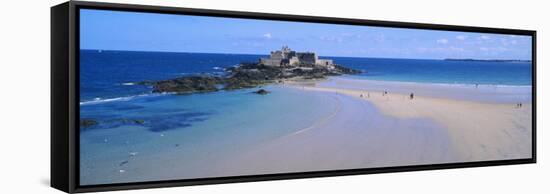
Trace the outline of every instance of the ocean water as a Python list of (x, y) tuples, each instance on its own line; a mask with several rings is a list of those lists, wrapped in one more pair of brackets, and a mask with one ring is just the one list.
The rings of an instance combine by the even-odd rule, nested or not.
[[(80, 101), (84, 103), (94, 103), (92, 101), (119, 100), (149, 93), (150, 89), (145, 86), (132, 84), (140, 81), (168, 79), (186, 75), (203, 73), (212, 74), (223, 74), (223, 68), (234, 66), (242, 62), (254, 62), (264, 55), (222, 54), (188, 53), (146, 52), (112, 51), (82, 50), (81, 55), (80, 84)], [(346, 57), (320, 57), (333, 59), (336, 63), (352, 68), (363, 70), (364, 73), (350, 77), (363, 79), (429, 83), (465, 84), (526, 86), (531, 85), (531, 63), (527, 62), (521, 63), (499, 62), (460, 61), (405, 59), (360, 58)]]
[(82, 50), (81, 55), (80, 77), (81, 101), (89, 101), (99, 98), (103, 99), (120, 97), (124, 97), (147, 93), (149, 89), (145, 87), (137, 85), (131, 85), (135, 82), (150, 80), (157, 80), (173, 78), (193, 74), (199, 74), (203, 73), (216, 74), (223, 73), (223, 68), (234, 66), (242, 62), (255, 62), (259, 58), (265, 56), (257, 55), (206, 54), (187, 53), (149, 52), (113, 51)]
[(364, 73), (353, 77), (364, 79), (387, 81), (418, 82), (423, 83), (465, 84), (494, 85), (527, 86), (532, 84), (532, 64), (529, 62), (495, 62), (473, 61), (457, 61), (435, 60), (413, 59), (394, 59), (372, 58), (332, 57), (331, 57), (335, 63), (344, 65), (348, 67), (364, 70)]
[[(80, 169), (82, 185), (129, 182), (216, 176), (215, 171), (208, 175), (204, 173), (205, 163), (215, 167), (214, 162), (223, 160), (224, 156), (238, 154), (246, 147), (257, 145), (268, 140), (281, 137), (311, 126), (319, 120), (331, 114), (337, 107), (330, 95), (275, 85), (263, 86), (268, 90), (273, 92), (268, 95), (259, 95), (251, 93), (257, 89), (248, 89), (187, 95), (159, 94), (152, 94), (149, 87), (133, 83), (148, 80), (160, 80), (195, 74), (223, 74), (223, 69), (244, 62), (256, 62), (261, 55), (213, 54), (115, 51), (82, 50), (80, 56), (80, 119), (95, 119), (99, 125), (80, 129)], [(377, 59), (331, 57), (336, 63), (349, 67), (363, 70), (367, 72), (353, 77), (360, 79), (457, 84), (475, 84), (525, 86), (531, 83), (531, 64), (519, 63), (463, 62), (432, 60)], [(161, 166), (177, 166), (177, 169), (169, 168), (161, 168)], [(174, 154), (163, 154), (168, 150)]]

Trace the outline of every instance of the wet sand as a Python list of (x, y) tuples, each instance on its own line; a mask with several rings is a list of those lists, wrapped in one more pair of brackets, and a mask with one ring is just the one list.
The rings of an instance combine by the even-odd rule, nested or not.
[[(338, 107), (333, 113), (311, 126), (294, 133), (266, 143), (244, 153), (231, 165), (223, 170), (235, 173), (271, 173), (377, 167), (462, 162), (531, 158), (531, 102), (523, 102), (520, 109), (512, 101), (525, 99), (525, 93), (513, 94), (510, 89), (496, 90), (487, 86), (481, 90), (469, 88), (451, 88), (462, 95), (452, 97), (454, 93), (440, 94), (429, 96), (430, 92), (435, 93), (441, 85), (434, 86), (418, 84), (421, 95), (416, 94), (413, 99), (403, 90), (414, 90), (415, 85), (405, 84), (402, 91), (395, 91), (399, 83), (389, 83), (394, 91), (386, 93), (373, 89), (370, 81), (343, 78), (320, 82), (286, 82), (288, 86), (302, 89), (307, 91), (324, 92), (328, 95), (333, 95)], [(498, 94), (505, 91), (506, 95)], [(490, 102), (488, 96), (494, 99)]]
[(405, 165), (452, 162), (455, 154), (450, 147), (451, 141), (444, 127), (426, 118), (398, 118), (384, 115), (376, 109), (373, 104), (342, 93), (327, 92), (334, 97), (334, 101), (329, 103), (339, 103), (333, 112), (310, 126), (287, 135), (246, 150), (241, 154), (232, 159), (220, 172), (253, 174), (329, 170)]

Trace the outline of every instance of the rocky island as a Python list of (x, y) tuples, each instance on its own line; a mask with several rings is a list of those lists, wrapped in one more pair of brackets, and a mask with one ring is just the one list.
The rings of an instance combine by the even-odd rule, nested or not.
[[(280, 83), (286, 80), (305, 80), (322, 79), (328, 76), (335, 76), (347, 74), (356, 74), (361, 73), (361, 71), (334, 64), (332, 60), (324, 59), (319, 59), (315, 52), (298, 52), (291, 50), (286, 46), (281, 49), (283, 50), (271, 51), (269, 58), (260, 58), (258, 62), (248, 63), (242, 63), (236, 66), (224, 69), (224, 75), (214, 75), (206, 74), (194, 75), (165, 80), (153, 81), (144, 81), (136, 83), (137, 84), (152, 86), (152, 93), (164, 93), (187, 94), (213, 92), (221, 90), (231, 90), (260, 87), (267, 84)], [(137, 119), (132, 119), (124, 118), (104, 121), (100, 121), (92, 118), (84, 118), (80, 120), (80, 125), (82, 129), (91, 129), (96, 128), (101, 125), (115, 126), (122, 125), (139, 125), (143, 126), (151, 124), (141, 118)], [(271, 92), (263, 88), (258, 88), (258, 90), (251, 93), (261, 95), (266, 95)]]
[(152, 93), (171, 93), (184, 94), (210, 92), (221, 90), (230, 90), (246, 88), (253, 88), (261, 85), (280, 82), (287, 79), (322, 79), (328, 76), (334, 76), (346, 74), (356, 74), (361, 73), (361, 71), (334, 64), (332, 60), (324, 59), (319, 59), (315, 52), (297, 52), (290, 49), (285, 45), (281, 50), (272, 51), (269, 58), (260, 58), (258, 62), (250, 63), (243, 63), (237, 66), (225, 69), (226, 74), (222, 76), (208, 75), (197, 75), (157, 81), (148, 81), (140, 82), (139, 84), (151, 85), (153, 88)]

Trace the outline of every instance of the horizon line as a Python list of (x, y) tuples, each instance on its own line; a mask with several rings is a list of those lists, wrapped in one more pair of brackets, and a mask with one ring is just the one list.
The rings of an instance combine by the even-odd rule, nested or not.
[[(383, 59), (400, 59), (423, 60), (469, 60), (490, 61), (494, 60), (513, 61), (526, 61), (531, 62), (534, 60), (530, 59), (493, 59), (495, 58), (490, 59), (468, 58), (456, 58), (452, 57), (446, 58), (407, 58), (393, 57), (395, 58), (389, 57), (380, 57), (358, 56), (339, 56), (317, 55), (320, 57), (331, 57), (354, 58), (360, 58)], [(161, 51), (139, 50), (127, 50), (105, 49), (83, 49), (81, 48), (80, 50), (112, 51), (133, 52), (147, 52), (170, 53), (185, 53), (208, 54), (217, 54), (240, 55), (264, 55), (268, 56), (269, 54), (242, 53), (224, 53), (204, 52), (200, 52), (178, 51)]]

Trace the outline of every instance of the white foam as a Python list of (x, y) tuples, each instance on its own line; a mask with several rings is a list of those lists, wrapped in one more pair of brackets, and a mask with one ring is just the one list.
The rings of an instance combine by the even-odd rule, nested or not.
[[(533, 86), (529, 85), (516, 85), (494, 84), (484, 84), (462, 83), (445, 83), (423, 82), (405, 81), (385, 80), (369, 79), (361, 77), (355, 76), (346, 76), (348, 77), (343, 76), (344, 79), (348, 78), (352, 80), (364, 80), (375, 83), (387, 83), (398, 84), (419, 85), (425, 85), (453, 87), (474, 88), (478, 87), (479, 88), (530, 88)], [(335, 80), (341, 79), (343, 78), (332, 78)]]
[(80, 102), (79, 104), (82, 106), (85, 105), (89, 105), (105, 103), (119, 101), (128, 101), (136, 98), (145, 97), (149, 97), (165, 95), (172, 94), (174, 93), (169, 93), (163, 92), (165, 93), (157, 93), (143, 94), (131, 96), (122, 97), (108, 98), (102, 99), (104, 98), (94, 98), (93, 100)]
[(109, 102), (118, 101), (127, 101), (132, 99), (133, 97), (134, 96), (131, 96), (127, 97), (123, 97), (109, 98), (105, 99), (99, 98), (94, 98), (93, 100), (89, 101), (80, 102), (80, 105), (86, 105), (97, 104)]

